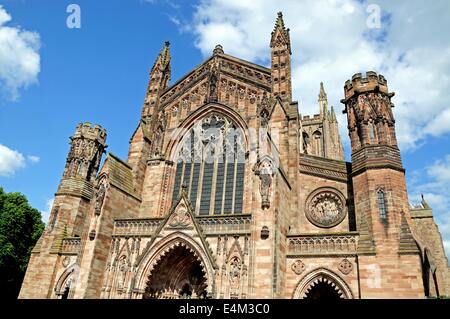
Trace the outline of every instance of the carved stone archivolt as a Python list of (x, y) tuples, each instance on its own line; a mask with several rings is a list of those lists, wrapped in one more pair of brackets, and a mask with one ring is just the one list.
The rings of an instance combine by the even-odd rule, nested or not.
[(325, 268), (319, 268), (312, 271), (303, 276), (294, 292), (293, 297), (295, 299), (304, 299), (310, 297), (310, 293), (316, 285), (329, 286), (329, 289), (335, 293), (339, 298), (344, 299), (350, 299), (354, 297), (351, 290), (347, 284), (342, 278), (332, 271)]
[(322, 228), (328, 228), (333, 227), (341, 223), (344, 219), (346, 215), (345, 198), (340, 192), (332, 188), (320, 188), (310, 194), (306, 202), (305, 213), (309, 221), (315, 225)]
[(296, 260), (292, 265), (291, 268), (294, 273), (298, 275), (300, 275), (304, 271), (306, 267), (304, 263), (300, 260)]
[(344, 258), (340, 263), (338, 267), (339, 271), (345, 275), (348, 275), (353, 269), (353, 264), (346, 258)]

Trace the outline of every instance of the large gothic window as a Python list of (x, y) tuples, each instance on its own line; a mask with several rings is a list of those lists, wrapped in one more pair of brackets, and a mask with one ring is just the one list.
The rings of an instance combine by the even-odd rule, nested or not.
[(218, 114), (213, 114), (196, 123), (185, 136), (178, 150), (176, 158), (176, 168), (174, 189), (172, 203), (178, 198), (182, 184), (187, 187), (188, 196), (196, 212), (201, 215), (226, 214), (237, 214), (242, 213), (243, 205), (243, 190), (245, 170), (245, 152), (243, 131), (226, 118)]

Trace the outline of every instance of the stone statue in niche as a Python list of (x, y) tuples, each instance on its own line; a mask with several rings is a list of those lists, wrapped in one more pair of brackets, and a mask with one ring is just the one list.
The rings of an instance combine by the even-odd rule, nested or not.
[(155, 132), (153, 138), (153, 151), (152, 153), (154, 157), (161, 155), (161, 151), (162, 147), (164, 133), (167, 125), (167, 117), (165, 113), (160, 113), (159, 116)]
[(48, 232), (51, 232), (54, 228), (57, 222), (58, 218), (59, 210), (59, 206), (55, 206), (51, 215), (52, 216), (47, 229)]
[(209, 94), (207, 103), (208, 102), (217, 102), (218, 100), (217, 87), (217, 83), (218, 79), (217, 72), (215, 68), (214, 67), (211, 71), (211, 73), (209, 79)]
[(274, 174), (272, 166), (270, 162), (266, 161), (260, 165), (260, 168), (258, 173), (260, 178), (260, 191), (262, 204), (262, 208), (267, 210), (270, 206), (270, 197), (271, 193), (272, 179)]
[(230, 269), (229, 274), (230, 284), (232, 288), (236, 290), (239, 289), (240, 283), (241, 267), (241, 263), (239, 258), (234, 256), (230, 263)]
[(100, 215), (106, 192), (106, 187), (104, 183), (101, 183), (98, 187), (97, 192), (96, 190), (95, 213), (97, 215)]
[(120, 290), (124, 288), (125, 288), (125, 283), (127, 267), (126, 263), (127, 263), (125, 258), (123, 258), (120, 262), (119, 267), (119, 271), (117, 283), (117, 288)]

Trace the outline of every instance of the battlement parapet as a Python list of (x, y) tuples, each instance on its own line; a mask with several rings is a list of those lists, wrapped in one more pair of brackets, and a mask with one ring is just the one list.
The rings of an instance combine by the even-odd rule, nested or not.
[(95, 140), (96, 140), (103, 145), (106, 141), (107, 134), (106, 129), (99, 125), (93, 125), (89, 122), (84, 122), (86, 123), (80, 123), (77, 127), (75, 133), (72, 137), (72, 139), (77, 138), (85, 138)]
[(375, 72), (369, 70), (364, 77), (361, 73), (357, 73), (353, 75), (351, 80), (347, 80), (344, 87), (345, 94), (345, 98), (348, 99), (354, 95), (366, 92), (378, 91), (389, 95), (387, 81), (383, 75), (379, 75)]

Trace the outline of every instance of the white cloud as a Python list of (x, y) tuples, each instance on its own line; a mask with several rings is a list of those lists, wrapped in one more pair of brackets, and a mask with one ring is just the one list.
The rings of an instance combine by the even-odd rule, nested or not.
[(51, 198), (46, 201), (46, 206), (45, 210), (41, 211), (42, 219), (42, 221), (46, 224), (47, 224), (50, 216), (52, 207), (53, 207), (54, 199), (55, 198)]
[(16, 171), (20, 169), (25, 168), (28, 162), (35, 164), (40, 161), (40, 157), (33, 155), (25, 156), (17, 150), (13, 150), (4, 145), (0, 144), (0, 176), (5, 177), (9, 177), (14, 175)]
[[(12, 150), (5, 146), (0, 143), (0, 176), (8, 177), (13, 175), (17, 170), (22, 168), (26, 166), (25, 157), (19, 152), (15, 150)], [(1, 20), (1, 15), (0, 18)]]
[(32, 163), (39, 163), (40, 161), (40, 157), (38, 156), (33, 155), (29, 155), (28, 157), (27, 155), (27, 159)]
[(5, 25), (12, 20), (12, 16), (8, 14), (1, 4), (0, 6), (0, 92), (5, 95), (10, 99), (15, 100), (19, 97), (19, 89), (27, 87), (32, 84), (37, 83), (40, 70), (40, 57), (39, 53), (40, 43), (40, 39), (39, 34), (21, 29), (20, 27), (10, 27)]
[[(266, 66), (270, 64), (269, 41), (277, 11), (283, 11), (286, 27), (290, 27), (293, 56), (293, 82), (294, 98), (299, 100), (301, 114), (318, 113), (317, 98), (320, 81), (325, 83), (330, 103), (340, 110), (344, 107), (339, 102), (343, 95), (343, 85), (354, 73), (374, 70), (386, 76), (391, 90), (397, 93), (394, 98), (398, 140), (402, 150), (417, 148), (428, 135), (438, 136), (450, 132), (449, 118), (450, 84), (450, 42), (446, 30), (450, 30), (450, 1), (438, 0), (424, 6), (423, 1), (415, 0), (406, 2), (381, 0), (377, 2), (380, 6), (383, 14), (381, 29), (368, 29), (366, 22), (369, 14), (366, 10), (369, 3), (355, 0), (323, 0), (287, 1), (262, 0), (256, 5), (252, 0), (201, 0), (196, 8), (190, 25), (179, 27), (191, 31), (196, 37), (195, 44), (205, 57), (210, 55), (216, 44), (222, 44), (225, 52)], [(345, 116), (337, 112), (343, 138), (348, 144)]]
[[(424, 198), (433, 209), (433, 213), (443, 238), (447, 257), (450, 257), (450, 198), (448, 195), (448, 189), (450, 189), (450, 153), (442, 159), (436, 161), (431, 165), (421, 170), (412, 173), (410, 188), (411, 192), (410, 199), (415, 202), (420, 202), (420, 193), (424, 194)], [(427, 180), (424, 184), (423, 180)]]

